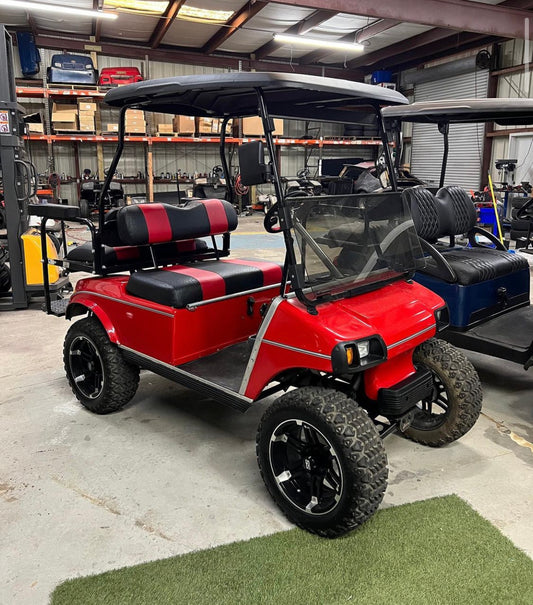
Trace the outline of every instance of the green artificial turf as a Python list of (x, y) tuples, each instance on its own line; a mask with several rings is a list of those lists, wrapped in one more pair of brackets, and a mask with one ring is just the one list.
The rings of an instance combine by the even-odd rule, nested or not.
[(347, 603), (361, 605), (395, 604), (402, 605), (474, 604), (493, 605), (533, 604), (533, 561), (517, 548), (494, 527), (457, 496), (448, 496), (381, 510), (360, 529), (343, 538), (332, 540), (319, 538), (297, 529), (96, 575), (67, 581), (56, 588), (52, 596), (52, 605), (107, 604), (111, 605), (226, 604), (318, 605)]

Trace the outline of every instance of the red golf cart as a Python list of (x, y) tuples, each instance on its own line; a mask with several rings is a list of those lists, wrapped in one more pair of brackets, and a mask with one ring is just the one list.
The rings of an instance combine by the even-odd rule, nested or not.
[[(70, 301), (47, 301), (47, 312), (78, 319), (69, 329), (64, 344), (64, 361), (68, 380), (78, 400), (91, 411), (102, 414), (118, 411), (134, 397), (143, 367), (241, 411), (274, 394), (282, 393), (265, 411), (257, 432), (257, 459), (270, 494), (292, 522), (327, 538), (341, 535), (364, 522), (376, 511), (385, 493), (388, 470), (382, 438), (397, 429), (410, 439), (433, 446), (441, 446), (463, 436), (474, 424), (480, 412), (482, 395), (476, 371), (460, 352), (434, 336), (447, 325), (447, 308), (439, 296), (411, 280), (423, 256), (408, 208), (396, 190), (353, 195), (285, 196), (276, 160), (272, 115), (293, 119), (382, 124), (380, 106), (407, 102), (395, 91), (359, 83), (293, 74), (229, 73), (142, 82), (110, 91), (105, 102), (121, 109), (119, 143), (108, 175), (114, 174), (124, 145), (124, 119), (127, 108), (228, 119), (260, 114), (265, 137), (239, 146), (240, 175), (243, 185), (272, 184), (278, 201), (265, 216), (265, 228), (285, 242), (285, 263), (230, 258), (230, 233), (236, 229), (238, 217), (231, 199), (193, 199), (179, 205), (152, 203), (122, 207), (105, 214), (101, 203), (98, 228), (71, 206), (37, 206), (30, 211), (43, 217), (87, 223), (94, 237), (90, 244), (73, 249), (62, 262), (71, 270), (93, 271), (95, 277), (79, 280)], [(225, 175), (232, 174), (221, 134), (221, 160)], [(111, 180), (109, 175), (100, 196), (103, 201)]]

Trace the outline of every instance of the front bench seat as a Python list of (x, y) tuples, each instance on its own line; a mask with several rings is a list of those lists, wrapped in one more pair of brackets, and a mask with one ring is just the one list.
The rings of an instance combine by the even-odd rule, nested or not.
[(140, 271), (131, 275), (126, 286), (126, 292), (133, 296), (170, 307), (184, 308), (188, 305), (228, 295), (241, 293), (266, 286), (274, 286), (282, 282), (282, 267), (278, 263), (266, 261), (235, 259), (220, 260), (204, 261), (159, 269)]

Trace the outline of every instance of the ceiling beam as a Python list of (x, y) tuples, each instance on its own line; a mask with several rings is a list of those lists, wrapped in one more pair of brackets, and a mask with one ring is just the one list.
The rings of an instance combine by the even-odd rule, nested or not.
[(409, 51), (437, 42), (454, 34), (449, 29), (435, 28), (421, 34), (406, 39), (398, 43), (390, 45), (377, 51), (360, 56), (356, 59), (347, 62), (347, 66), (351, 69), (385, 63), (391, 58)]
[(149, 42), (149, 46), (153, 49), (158, 47), (175, 19), (180, 9), (185, 2), (185, 0), (172, 0), (158, 22), (151, 35)]
[(472, 39), (462, 41), (460, 47), (452, 46), (442, 48), (438, 44), (432, 49), (428, 47), (426, 55), (414, 57), (411, 61), (408, 57), (405, 57), (405, 62), (391, 67), (392, 71), (401, 71), (413, 68), (417, 68), (427, 62), (442, 58), (452, 60), (456, 57), (457, 53), (463, 53), (470, 50), (485, 48), (506, 39), (498, 37), (482, 36), (479, 34), (465, 34), (465, 36), (472, 35)]
[[(317, 10), (309, 16), (290, 27), (284, 32), (285, 34), (296, 35), (301, 35), (307, 32), (335, 16), (338, 12), (329, 10)], [(281, 46), (281, 43), (271, 40), (251, 53), (251, 55), (256, 59), (261, 59), (269, 55)]]
[[(345, 35), (338, 40), (340, 42), (354, 42), (361, 43), (399, 24), (398, 21), (390, 19), (382, 19), (360, 29)], [(323, 58), (330, 55), (334, 52), (326, 48), (324, 49), (319, 49), (306, 54), (299, 59), (299, 64), (310, 64), (319, 62)]]
[[(458, 49), (463, 45), (482, 40), (486, 36), (478, 33), (453, 32), (451, 29), (435, 28), (419, 35), (408, 38), (401, 42), (384, 48), (349, 61), (347, 64), (352, 70), (368, 66), (375, 66), (376, 62), (382, 67), (392, 68), (419, 59), (423, 61), (430, 53), (434, 54), (442, 50)], [(512, 8), (518, 6), (522, 9), (533, 8), (533, 0), (506, 0), (498, 6), (506, 8)], [(410, 58), (400, 59), (404, 56)], [(491, 36), (491, 42), (495, 37)], [(416, 49), (420, 49), (416, 52), (412, 52)]]
[[(140, 54), (147, 55), (150, 60), (165, 62), (208, 66), (234, 69), (270, 71), (279, 72), (295, 72), (311, 75), (323, 75), (329, 77), (339, 77), (355, 81), (360, 81), (365, 73), (361, 70), (353, 70), (347, 69), (342, 66), (300, 66), (287, 60), (280, 59), (264, 61), (252, 60), (244, 55), (218, 53), (214, 55), (206, 55), (198, 51), (195, 52), (188, 48), (162, 46), (156, 49), (151, 49), (147, 45), (115, 43), (115, 41), (103, 39), (99, 44), (99, 53), (110, 56), (130, 58), (139, 58)], [(88, 48), (94, 51), (94, 43), (88, 39), (71, 37), (65, 38), (41, 34), (36, 37), (36, 43), (40, 48), (62, 49), (70, 51), (77, 51), (88, 52)]]
[(237, 11), (233, 17), (212, 36), (202, 48), (202, 52), (206, 54), (210, 54), (220, 46), (231, 36), (246, 23), (266, 6), (268, 2), (257, 0), (256, 2), (252, 3), (247, 2), (244, 7)]
[[(398, 21), (473, 32), (502, 37), (523, 39), (525, 34), (524, 29), (524, 20), (532, 15), (524, 9), (507, 6), (485, 4), (468, 0), (401, 0), (380, 0), (328, 0), (328, 8), (339, 12), (371, 17), (392, 19)], [(324, 4), (323, 0), (269, 0), (282, 4), (310, 8), (320, 8)], [(529, 37), (533, 40), (533, 28), (530, 28)]]
[(420, 65), (436, 58), (440, 55), (450, 55), (464, 49), (491, 44), (496, 40), (500, 40), (500, 38), (488, 37), (481, 34), (466, 32), (451, 35), (437, 42), (404, 52), (390, 58), (385, 68), (394, 71), (399, 71)]

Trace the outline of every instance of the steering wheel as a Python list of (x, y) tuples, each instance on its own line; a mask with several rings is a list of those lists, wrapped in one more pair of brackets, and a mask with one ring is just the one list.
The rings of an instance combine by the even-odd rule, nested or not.
[(310, 172), (309, 168), (305, 168), (300, 170), (297, 172), (297, 177), (301, 179), (306, 179), (309, 177), (310, 173)]
[(516, 214), (516, 218), (522, 220), (533, 220), (533, 211), (531, 211), (531, 207), (533, 204), (533, 198), (531, 198), (523, 204), (518, 210)]
[(263, 222), (265, 230), (269, 233), (281, 233), (281, 227), (279, 223), (279, 219), (278, 208), (277, 203), (274, 203), (266, 213), (265, 217)]

